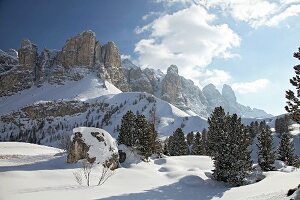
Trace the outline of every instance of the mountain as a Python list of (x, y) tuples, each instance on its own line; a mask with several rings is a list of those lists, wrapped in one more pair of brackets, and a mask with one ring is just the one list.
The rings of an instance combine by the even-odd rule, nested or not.
[(242, 117), (249, 118), (262, 118), (271, 117), (271, 115), (262, 110), (242, 105), (238, 103), (234, 92), (230, 86), (225, 84), (222, 90), (222, 94), (218, 91), (214, 85), (210, 84), (206, 86), (202, 90), (193, 83), (194, 82), (178, 74), (178, 67), (175, 65), (171, 65), (167, 70), (166, 74), (156, 70), (147, 68), (143, 70), (132, 63), (131, 64), (127, 58), (125, 67), (122, 61), (123, 70), (130, 88), (134, 91), (147, 92), (156, 96), (168, 102), (189, 113), (195, 113), (206, 118), (210, 115), (214, 108), (218, 106), (222, 106), (226, 112), (235, 113)]
[[(122, 116), (130, 110), (138, 114), (144, 114), (150, 121), (154, 112), (157, 119), (156, 129), (161, 136), (171, 135), (179, 126), (187, 133), (191, 131), (200, 131), (207, 126), (206, 120), (198, 116), (187, 114), (172, 105), (145, 92), (132, 92), (125, 75), (121, 66), (121, 58), (116, 45), (112, 42), (102, 45), (97, 41), (93, 32), (86, 31), (67, 40), (61, 50), (54, 50), (44, 49), (39, 55), (37, 46), (28, 39), (23, 40), (18, 51), (10, 50), (6, 52), (0, 50), (0, 141), (17, 141), (30, 142), (55, 146), (59, 146), (59, 141), (67, 135), (71, 134), (74, 127), (83, 126), (101, 127), (117, 138)], [(150, 85), (155, 83), (159, 73), (149, 69), (143, 71), (144, 75), (139, 81), (148, 80)], [(140, 69), (131, 65), (130, 68)]]
[(84, 74), (77, 72), (85, 69), (88, 71), (93, 71), (98, 77), (111, 83), (123, 91), (129, 91), (130, 89), (122, 71), (120, 54), (114, 42), (109, 42), (102, 46), (96, 39), (95, 33), (91, 31), (86, 31), (67, 40), (62, 49), (58, 51), (54, 50), (44, 49), (39, 55), (37, 46), (28, 39), (24, 39), (21, 43), (21, 47), (18, 51), (18, 54), (13, 55), (2, 51), (0, 53), (0, 72), (2, 72), (0, 75), (0, 97), (12, 95), (25, 89), (28, 89), (34, 86), (40, 87), (46, 83), (53, 85), (59, 85), (64, 84), (65, 81), (76, 81), (84, 78)]

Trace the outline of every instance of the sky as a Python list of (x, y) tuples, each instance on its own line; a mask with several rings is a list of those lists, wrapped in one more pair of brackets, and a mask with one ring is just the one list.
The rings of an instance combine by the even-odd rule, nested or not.
[(179, 67), (179, 74), (191, 79), (201, 88), (210, 83), (215, 84), (220, 91), (224, 83), (232, 86), (240, 103), (249, 106), (263, 109), (274, 116), (285, 112), (284, 108), (286, 104), (285, 91), (292, 88), (288, 80), (294, 75), (293, 66), (300, 63), (291, 55), (300, 47), (300, 0), (174, 0), (68, 0), (0, 0), (0, 49), (5, 50), (10, 48), (19, 49), (22, 38), (28, 38), (39, 46), (39, 52), (45, 48), (56, 49), (61, 49), (67, 39), (85, 30), (93, 30), (96, 34), (97, 38), (102, 44), (111, 41), (115, 42), (124, 58), (128, 57), (136, 64), (142, 67), (149, 67), (165, 71), (172, 63)]

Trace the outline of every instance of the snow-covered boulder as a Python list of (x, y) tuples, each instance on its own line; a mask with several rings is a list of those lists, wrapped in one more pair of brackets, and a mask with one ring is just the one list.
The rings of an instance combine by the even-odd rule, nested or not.
[(119, 163), (119, 159), (117, 146), (115, 141), (109, 133), (102, 129), (90, 127), (79, 127), (73, 129), (73, 134), (71, 138), (72, 143), (71, 144), (67, 158), (67, 163), (74, 163), (81, 159), (87, 159), (87, 161), (91, 163), (100, 164), (110, 168), (110, 169), (114, 169), (118, 167)]

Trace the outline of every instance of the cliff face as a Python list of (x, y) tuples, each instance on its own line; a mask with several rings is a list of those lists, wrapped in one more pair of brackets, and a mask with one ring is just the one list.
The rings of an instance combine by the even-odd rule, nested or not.
[(222, 106), (226, 112), (235, 113), (243, 117), (270, 117), (265, 111), (257, 109), (251, 109), (250, 107), (244, 106), (238, 103), (234, 92), (230, 86), (225, 84), (221, 94), (213, 84), (206, 85), (202, 90), (198, 87), (190, 80), (179, 75), (177, 66), (171, 65), (168, 69), (166, 74), (163, 74), (162, 72), (147, 68), (142, 70), (127, 60), (121, 64), (124, 64), (123, 69), (127, 80), (133, 92), (134, 91), (147, 92), (153, 94), (187, 112), (191, 111), (207, 119), (216, 106)]
[(95, 33), (91, 31), (86, 31), (67, 40), (61, 51), (45, 49), (38, 55), (37, 46), (27, 39), (23, 40), (21, 43), (21, 47), (17, 53), (13, 50), (6, 52), (1, 51), (0, 58), (0, 87), (1, 91), (0, 96), (12, 95), (17, 92), (31, 87), (35, 85), (39, 87), (46, 82), (53, 84), (63, 84), (68, 80), (78, 80), (84, 77), (85, 73), (93, 72), (97, 73), (99, 77), (110, 82), (123, 91), (130, 91), (130, 88), (126, 80), (121, 67), (121, 60), (118, 48), (116, 46), (113, 42), (109, 42), (105, 45), (101, 46), (99, 41), (96, 41)]

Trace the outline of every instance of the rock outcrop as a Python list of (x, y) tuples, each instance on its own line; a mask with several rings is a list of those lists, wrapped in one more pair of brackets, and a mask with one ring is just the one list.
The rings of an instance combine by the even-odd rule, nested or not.
[(194, 82), (179, 75), (177, 66), (172, 65), (167, 69), (167, 74), (163, 74), (162, 72), (147, 68), (143, 70), (133, 64), (128, 59), (127, 61), (122, 63), (125, 76), (132, 90), (133, 91), (146, 92), (150, 93), (171, 103), (181, 109), (190, 113), (191, 111), (207, 119), (216, 106), (222, 106), (226, 112), (235, 113), (243, 117), (249, 117), (253, 118), (258, 117), (271, 117), (267, 113), (262, 110), (256, 109), (252, 109), (249, 107), (244, 106), (238, 103), (234, 92), (230, 86), (225, 84), (222, 90), (222, 95), (219, 91), (213, 84), (206, 85), (202, 90), (194, 84)]
[[(108, 43), (101, 47), (101, 60), (99, 61), (98, 60), (95, 62), (100, 62), (103, 61), (102, 70), (100, 67), (99, 72), (100, 77), (105, 79), (107, 80), (123, 91), (130, 91), (130, 88), (125, 78), (121, 65), (121, 59), (118, 48), (116, 46), (114, 42), (108, 42)], [(100, 56), (96, 56), (97, 58)]]
[(90, 68), (94, 67), (94, 57), (95, 51), (96, 37), (94, 32), (90, 31), (86, 31), (73, 37), (67, 40), (59, 56), (59, 60), (62, 66), (65, 67), (84, 66)]
[(73, 129), (72, 141), (67, 158), (67, 163), (74, 163), (82, 159), (86, 159), (88, 162), (102, 165), (107, 167), (111, 169), (116, 169), (119, 165), (119, 158), (117, 146), (113, 139), (109, 133), (102, 129), (89, 127), (79, 127)]
[[(37, 46), (28, 39), (23, 40), (21, 43), (21, 47), (17, 53), (16, 51), (11, 49), (8, 52), (0, 51), (0, 78), (1, 88), (0, 96), (11, 95), (19, 91), (29, 88), (34, 85), (41, 86), (46, 82), (53, 84), (64, 84), (66, 80), (78, 80), (84, 77), (86, 73), (97, 73), (99, 77), (110, 82), (123, 91), (130, 91), (130, 87), (124, 75), (121, 65), (121, 58), (117, 47), (114, 42), (109, 42), (101, 47), (100, 41), (96, 41), (96, 36), (94, 32), (90, 31), (85, 31), (67, 40), (61, 51), (45, 49), (38, 56)], [(87, 69), (85, 71), (80, 69)]]
[(34, 71), (37, 64), (37, 59), (38, 55), (37, 50), (37, 46), (27, 39), (24, 39), (21, 43), (21, 47), (18, 52), (19, 60), (19, 62), (23, 69)]

